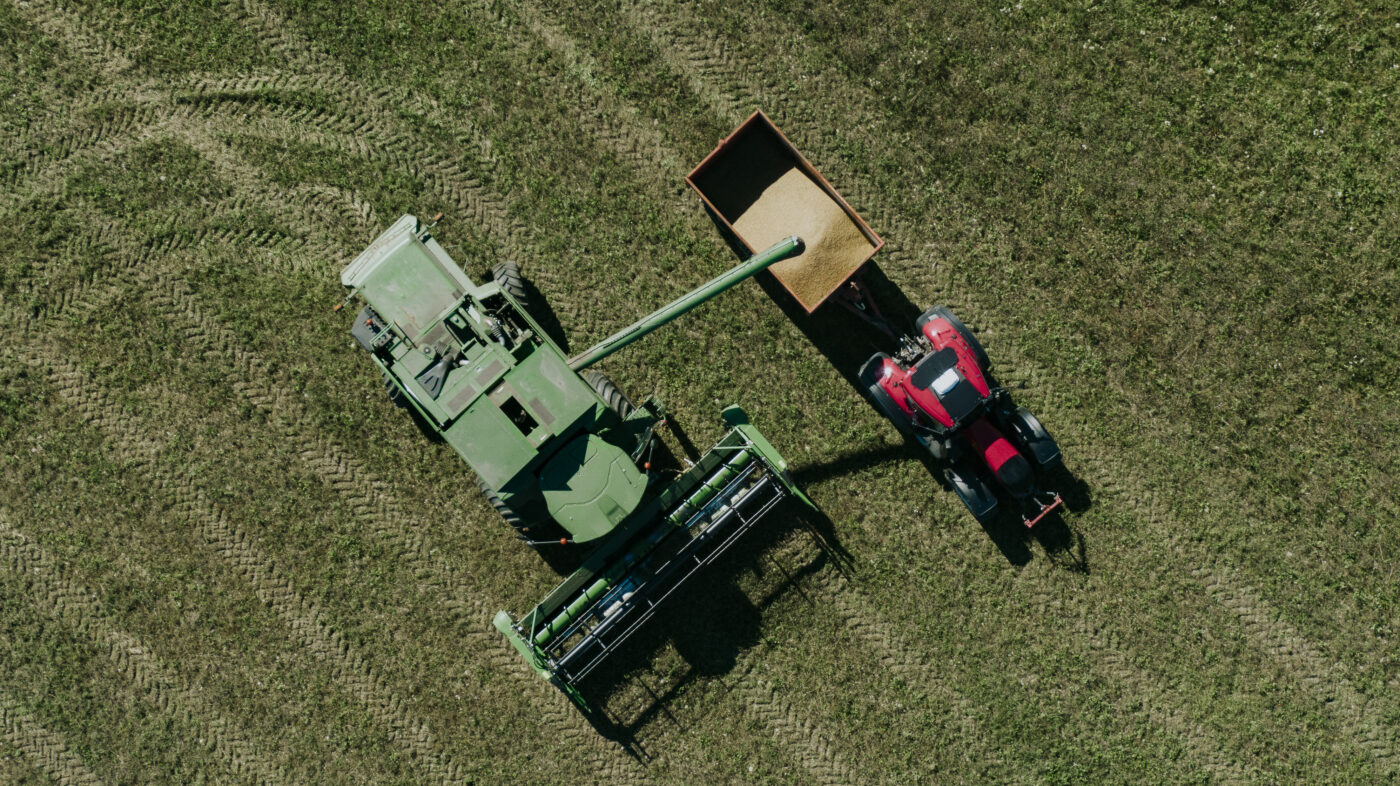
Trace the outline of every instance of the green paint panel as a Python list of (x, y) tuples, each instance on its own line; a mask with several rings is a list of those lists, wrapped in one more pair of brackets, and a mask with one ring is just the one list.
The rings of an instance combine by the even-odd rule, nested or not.
[(563, 434), (586, 418), (592, 418), (599, 402), (591, 386), (569, 367), (561, 354), (551, 345), (543, 345), (521, 362), (508, 377), (508, 381), (518, 393), (522, 404), (529, 408), (539, 423), (555, 434)]
[(471, 466), (478, 475), (494, 488), (501, 489), (537, 456), (536, 449), (502, 410), (485, 396), (476, 400), (456, 422), (444, 432), (444, 438)]
[(569, 444), (544, 466), (540, 479), (540, 488), (553, 518), (580, 542), (592, 540), (607, 534), (639, 505), (646, 486), (646, 477), (639, 472), (626, 453), (594, 434), (584, 434)]

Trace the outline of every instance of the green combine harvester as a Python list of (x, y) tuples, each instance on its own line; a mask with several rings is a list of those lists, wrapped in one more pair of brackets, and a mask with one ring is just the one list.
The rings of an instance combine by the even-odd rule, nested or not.
[(412, 412), (422, 428), (450, 444), (473, 469), (490, 504), (532, 545), (590, 544), (582, 566), (522, 618), (500, 611), (493, 622), (536, 671), (587, 710), (577, 684), (655, 613), (658, 605), (696, 572), (714, 560), (785, 497), (812, 504), (791, 479), (784, 459), (735, 405), (723, 410), (726, 435), (677, 477), (668, 481), (650, 467), (656, 428), (666, 420), (663, 406), (652, 397), (635, 407), (602, 373), (586, 368), (772, 264), (802, 251), (801, 240), (790, 237), (570, 359), (531, 316), (519, 268), (508, 262), (495, 266), (489, 282), (473, 283), (415, 216), (405, 215), (342, 271), (342, 283), (365, 303), (350, 332), (379, 368), (391, 400)]

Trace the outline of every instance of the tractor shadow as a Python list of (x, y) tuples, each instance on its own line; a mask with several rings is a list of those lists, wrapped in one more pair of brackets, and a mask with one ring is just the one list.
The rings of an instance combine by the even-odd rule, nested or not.
[[(743, 664), (743, 654), (760, 643), (763, 615), (769, 606), (796, 593), (804, 602), (813, 603), (801, 587), (804, 579), (832, 567), (845, 574), (850, 568), (850, 555), (837, 541), (833, 523), (826, 517), (789, 498), (732, 548), (666, 599), (655, 617), (624, 643), (577, 687), (593, 709), (584, 714), (596, 732), (644, 763), (654, 758), (638, 735), (646, 729), (648, 738), (671, 732), (688, 733), (688, 721), (670, 710), (677, 698), (684, 695), (692, 702), (733, 689), (753, 664)], [(796, 557), (781, 558), (771, 552), (794, 532), (804, 532), (807, 538)], [(739, 579), (750, 574), (765, 587), (761, 595), (753, 598), (739, 587)], [(656, 654), (670, 644), (676, 655), (658, 664)], [(716, 679), (729, 674), (736, 679)]]
[[(885, 419), (868, 396), (857, 375), (859, 369), (875, 352), (893, 353), (897, 347), (889, 336), (831, 298), (809, 314), (771, 273), (764, 271), (754, 280), (821, 354), (825, 356), (862, 400)], [(1084, 539), (1055, 510), (1029, 531), (1005, 501), (1000, 515), (994, 521), (980, 525), (1011, 566), (1024, 566), (1032, 559), (1031, 541), (1038, 542), (1051, 560), (1083, 574), (1089, 571)], [(801, 485), (864, 469), (882, 462), (916, 457), (955, 505), (957, 497), (943, 475), (944, 466), (916, 442), (908, 439), (902, 447), (887, 448), (793, 471)], [(913, 302), (891, 281), (873, 259), (856, 272), (887, 321), (896, 331), (913, 330), (916, 318), (926, 310)], [(1093, 505), (1087, 485), (1060, 466), (1047, 475), (1048, 487), (1060, 491), (1067, 509), (1078, 514)], [(736, 256), (745, 257), (748, 252), (719, 221), (714, 223)]]

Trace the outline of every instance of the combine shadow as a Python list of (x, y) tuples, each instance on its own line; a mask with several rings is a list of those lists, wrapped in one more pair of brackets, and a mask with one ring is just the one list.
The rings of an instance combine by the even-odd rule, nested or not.
[(529, 302), (529, 308), (530, 314), (544, 331), (559, 347), (564, 354), (571, 354), (562, 324), (546, 298), (529, 277), (523, 277), (524, 288)]
[[(597, 733), (644, 762), (653, 757), (637, 739), (637, 732), (655, 723), (669, 724), (684, 733), (686, 724), (668, 709), (679, 695), (724, 689), (714, 678), (734, 671), (743, 653), (760, 642), (762, 615), (771, 604), (793, 592), (802, 593), (801, 580), (831, 566), (845, 573), (851, 557), (838, 543), (831, 520), (790, 498), (769, 514), (733, 548), (664, 601), (657, 614), (577, 687), (593, 709), (584, 714)], [(795, 564), (787, 566), (770, 554), (772, 548), (797, 529), (809, 534), (813, 548), (805, 549)], [(753, 600), (738, 588), (738, 578), (745, 573), (778, 578), (770, 592)], [(652, 669), (652, 658), (668, 641), (674, 646), (685, 666), (663, 675)], [(627, 706), (610, 706), (626, 691)]]

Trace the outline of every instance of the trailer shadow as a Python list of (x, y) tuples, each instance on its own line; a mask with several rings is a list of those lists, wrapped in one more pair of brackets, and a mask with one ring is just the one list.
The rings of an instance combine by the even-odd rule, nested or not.
[[(578, 687), (592, 709), (584, 715), (599, 735), (617, 744), (643, 763), (653, 758), (637, 734), (654, 727), (685, 733), (688, 723), (670, 710), (678, 696), (728, 691), (735, 680), (718, 678), (726, 675), (742, 680), (749, 667), (742, 663), (744, 653), (759, 644), (764, 610), (794, 592), (803, 597), (802, 580), (830, 567), (846, 573), (851, 558), (838, 542), (830, 519), (790, 499), (745, 537), (740, 548), (732, 549), (665, 601), (665, 610), (625, 643)], [(786, 565), (772, 554), (773, 548), (796, 531), (806, 531), (812, 547), (804, 548), (794, 564)], [(752, 598), (739, 587), (739, 578), (750, 573), (770, 587), (761, 597)], [(655, 654), (670, 643), (680, 662), (657, 670)]]

